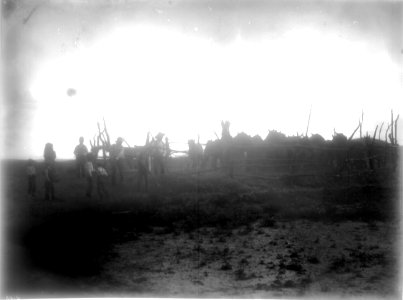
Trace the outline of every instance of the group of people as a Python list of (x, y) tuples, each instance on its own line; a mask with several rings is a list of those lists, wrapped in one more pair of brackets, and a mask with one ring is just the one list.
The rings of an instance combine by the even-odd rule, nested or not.
[(84, 144), (84, 138), (80, 136), (79, 140), (79, 144), (75, 147), (74, 154), (76, 158), (76, 164), (77, 176), (80, 178), (85, 178), (87, 182), (86, 195), (87, 197), (91, 198), (94, 184), (95, 183), (98, 196), (102, 199), (109, 196), (106, 188), (106, 184), (108, 173), (104, 165), (96, 160), (96, 156), (91, 152), (89, 152), (87, 148)]
[[(45, 200), (56, 200), (54, 184), (57, 180), (55, 169), (56, 153), (53, 148), (53, 144), (47, 143), (44, 150), (44, 171), (43, 169), (44, 180)], [(28, 195), (34, 198), (36, 195), (36, 183), (37, 171), (35, 161), (29, 158), (27, 167), (28, 187)]]
[[(148, 176), (151, 172), (157, 175), (163, 175), (165, 172), (165, 166), (168, 158), (171, 152), (169, 146), (168, 138), (165, 138), (165, 144), (162, 140), (165, 134), (159, 132), (150, 142), (150, 134), (147, 135), (146, 145), (142, 147), (137, 147), (135, 158), (137, 170), (137, 190), (141, 190), (143, 185), (146, 192), (148, 189)], [(76, 147), (74, 153), (76, 157), (77, 171), (80, 178), (84, 173), (87, 180), (87, 196), (91, 198), (91, 194), (94, 178), (95, 178), (99, 197), (107, 196), (107, 192), (105, 188), (105, 184), (108, 173), (103, 163), (97, 162), (97, 153), (90, 153), (83, 142), (83, 138), (80, 138), (80, 143)], [(125, 154), (125, 149), (123, 146), (124, 138), (118, 137), (115, 143), (108, 148), (109, 156), (109, 168), (112, 187), (118, 183), (123, 183), (125, 167), (127, 163), (128, 155)]]
[[(84, 178), (86, 181), (86, 196), (91, 199), (95, 185), (99, 199), (108, 198), (107, 182), (109, 177), (112, 185), (116, 185), (118, 180), (121, 184), (124, 180), (124, 171), (126, 163), (126, 159), (125, 150), (123, 146), (124, 139), (119, 137), (114, 144), (108, 147), (109, 157), (107, 161), (97, 159), (98, 151), (89, 151), (84, 142), (84, 137), (79, 137), (79, 144), (75, 147), (74, 152), (76, 163), (77, 178)], [(151, 172), (157, 175), (161, 175), (165, 173), (165, 168), (166, 162), (170, 154), (169, 143), (167, 137), (163, 143), (164, 134), (160, 133), (150, 141), (148, 134), (147, 138), (146, 145), (137, 149), (135, 157), (137, 172), (137, 189), (140, 190), (144, 185), (144, 191), (148, 191), (148, 177)], [(43, 171), (45, 195), (45, 200), (56, 200), (54, 183), (58, 182), (55, 167), (56, 154), (51, 143), (46, 143), (44, 151), (44, 167)], [(31, 159), (28, 162), (26, 171), (28, 179), (28, 193), (31, 197), (35, 197), (36, 193), (36, 179), (37, 173), (35, 161)], [(106, 163), (108, 161), (108, 173)]]

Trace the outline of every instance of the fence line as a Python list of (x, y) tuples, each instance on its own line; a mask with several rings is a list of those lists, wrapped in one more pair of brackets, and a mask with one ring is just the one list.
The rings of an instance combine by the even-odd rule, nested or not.
[[(336, 151), (345, 152), (352, 152), (356, 151), (361, 152), (369, 150), (367, 149), (375, 150), (379, 150), (383, 151), (386, 149), (395, 149), (401, 147), (398, 145), (387, 144), (383, 145), (351, 145), (344, 147), (339, 147), (328, 145), (330, 146), (320, 146), (298, 145), (261, 145), (245, 146), (235, 145), (227, 146), (232, 150), (244, 150), (244, 153), (254, 149), (258, 148), (266, 150), (268, 152), (272, 150), (280, 150), (282, 149), (295, 150), (295, 148), (299, 148), (311, 150), (322, 150), (328, 152)], [(180, 150), (170, 149), (171, 152), (178, 153), (188, 153), (188, 150)]]
[[(379, 172), (387, 172), (391, 171), (390, 168), (379, 168), (375, 170), (369, 170), (351, 171), (346, 174), (337, 174), (329, 172), (300, 173), (283, 173), (279, 175), (273, 175), (267, 176), (257, 175), (253, 174), (241, 173), (234, 174), (234, 177), (245, 177), (265, 179), (273, 180), (274, 179), (279, 179), (297, 177), (316, 177), (314, 176), (329, 177), (344, 178), (348, 177), (361, 176), (365, 173), (369, 174), (373, 174)], [(224, 167), (220, 167), (215, 169), (200, 170), (192, 171), (173, 171), (168, 173), (171, 174), (187, 176), (192, 175), (197, 175), (214, 172), (227, 171), (228, 169)]]
[[(364, 141), (360, 144), (355, 144), (350, 141), (346, 141), (346, 145), (340, 146), (334, 144), (333, 145), (331, 141), (324, 145), (294, 144), (285, 142), (284, 144), (273, 144), (269, 142), (263, 142), (260, 144), (246, 144), (234, 142), (229, 142), (226, 144), (236, 148), (276, 148), (302, 148), (315, 149), (332, 150), (336, 149), (345, 150), (349, 148), (360, 147), (384, 147), (386, 146), (396, 148), (401, 147), (398, 145), (392, 144), (382, 141), (382, 144), (366, 144)], [(207, 144), (200, 143), (200, 145), (206, 146)]]
[[(258, 149), (272, 150), (279, 149), (287, 149), (294, 150), (295, 148), (299, 148), (311, 150), (320, 150), (331, 151), (335, 150), (340, 151), (363, 150), (370, 148), (375, 149), (384, 149), (385, 147), (392, 148), (399, 148), (399, 145), (391, 144), (383, 141), (381, 145), (377, 144), (353, 144), (347, 141), (345, 146), (338, 146), (333, 144), (321, 145), (320, 146), (314, 145), (288, 144), (272, 144), (269, 142), (263, 142), (263, 144), (245, 144), (233, 142), (228, 143), (227, 146), (231, 149), (239, 149), (243, 150)], [(188, 150), (176, 150), (171, 148), (170, 151), (177, 153), (188, 153)], [(132, 149), (141, 148), (145, 146), (139, 146), (135, 145), (132, 147), (126, 147), (124, 148)], [(170, 142), (170, 144), (186, 144), (188, 143)], [(206, 146), (207, 144), (200, 143), (200, 145)]]
[[(183, 171), (167, 171), (171, 174), (175, 174), (187, 176), (198, 175), (215, 172), (225, 171), (228, 172), (230, 168), (246, 168), (255, 167), (266, 168), (291, 167), (297, 166), (300, 167), (305, 167), (309, 166), (316, 167), (321, 166), (329, 171), (329, 167), (333, 168), (333, 172), (320, 172), (300, 173), (296, 171), (288, 173), (266, 176), (252, 174), (238, 173), (233, 175), (237, 177), (245, 177), (266, 179), (270, 180), (275, 179), (279, 179), (287, 177), (306, 177), (321, 176), (341, 178), (352, 177), (366, 173), (371, 173), (385, 171), (393, 171), (395, 167), (378, 167), (374, 170), (367, 167), (358, 168), (357, 165), (350, 168), (345, 166), (350, 162), (356, 162), (360, 161), (367, 162), (374, 159), (385, 159), (385, 154), (377, 154), (369, 156), (357, 157), (349, 157), (353, 154), (350, 153), (348, 148), (341, 148), (345, 151), (345, 155), (338, 157), (338, 161), (342, 163), (336, 168), (330, 165), (331, 160), (326, 160), (328, 164), (322, 162), (317, 159), (298, 159), (298, 157), (284, 158), (249, 158), (231, 159), (229, 165), (221, 165), (220, 167), (207, 169), (194, 169)], [(392, 148), (400, 147), (397, 145), (385, 144), (385, 145), (376, 147), (383, 149), (386, 145)], [(172, 150), (173, 152), (188, 153), (188, 151), (180, 151)], [(135, 169), (127, 170), (128, 173), (135, 172)], [(291, 148), (288, 146), (280, 146), (277, 148)], [(333, 150), (335, 148), (322, 148), (320, 149)], [(266, 145), (265, 145), (266, 149), (270, 148)], [(278, 172), (278, 170), (274, 170), (273, 171)]]
[[(236, 164), (241, 165), (246, 165), (244, 164), (251, 165), (253, 163), (258, 166), (258, 162), (262, 162), (260, 165), (275, 165), (268, 162), (277, 162), (281, 161), (283, 163), (279, 164), (274, 164), (277, 165), (288, 165), (290, 164), (284, 162), (292, 162), (293, 164), (302, 165), (313, 165), (322, 164), (320, 161), (319, 163), (317, 159), (300, 159), (293, 157), (295, 158), (245, 158), (235, 159), (229, 160), (233, 163), (235, 162)], [(365, 161), (370, 159), (383, 158), (384, 158), (384, 155), (380, 154), (376, 154), (378, 155), (374, 155), (361, 158), (350, 158), (346, 157), (342, 160), (347, 161)]]

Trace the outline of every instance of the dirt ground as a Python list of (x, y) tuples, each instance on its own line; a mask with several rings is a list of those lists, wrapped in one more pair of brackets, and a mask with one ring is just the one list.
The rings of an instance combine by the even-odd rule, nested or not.
[(189, 233), (164, 233), (164, 228), (155, 227), (152, 233), (140, 234), (131, 241), (114, 245), (111, 257), (96, 276), (68, 279), (38, 270), (30, 274), (30, 281), (39, 285), (51, 287), (42, 291), (46, 296), (70, 293), (72, 282), (76, 287), (75, 293), (86, 296), (157, 297), (208, 297), (219, 298), (224, 297), (239, 298), (327, 297), (331, 295), (339, 297), (359, 296), (363, 297), (392, 298), (398, 294), (398, 254), (394, 237), (399, 225), (377, 222), (370, 225), (362, 222), (342, 222), (335, 224), (306, 221), (294, 221), (292, 222), (278, 222), (274, 226), (266, 227), (259, 223), (233, 230), (218, 230), (214, 228), (205, 228)]
[(107, 264), (102, 275), (110, 281), (108, 287), (111, 291), (128, 290), (144, 296), (185, 296), (222, 297), (222, 296), (264, 298), (306, 296), (312, 295), (323, 296), (334, 294), (342, 296), (351, 295), (363, 295), (390, 296), (396, 292), (396, 268), (397, 254), (393, 250), (396, 245), (390, 234), (396, 231), (396, 225), (388, 225), (381, 223), (368, 224), (356, 222), (343, 222), (335, 224), (327, 224), (305, 221), (279, 222), (275, 227), (264, 227), (260, 224), (235, 230), (218, 231), (213, 228), (204, 228), (188, 234), (158, 234), (158, 228), (154, 229), (156, 233), (139, 236), (137, 240), (114, 246), (118, 257)]
[(157, 297), (264, 298), (325, 297), (400, 298), (400, 218), (391, 212), (399, 210), (393, 181), (389, 179), (382, 182), (344, 187), (344, 183), (323, 186), (322, 182), (299, 185), (261, 180), (230, 180), (220, 175), (198, 177), (197, 192), (194, 188), (194, 177), (175, 174), (166, 175), (157, 193), (135, 193), (129, 184), (115, 192), (115, 198), (102, 201), (83, 197), (85, 182), (70, 177), (72, 167), (68, 166), (60, 171), (65, 180), (58, 185), (59, 191), (63, 191), (64, 199), (51, 203), (36, 199), (28, 199), (17, 187), (25, 179), (18, 174), (10, 174), (10, 188), (16, 193), (7, 193), (9, 202), (5, 210), (6, 247), (3, 254), (8, 262), (6, 271), (8, 275), (3, 295), (20, 297)]

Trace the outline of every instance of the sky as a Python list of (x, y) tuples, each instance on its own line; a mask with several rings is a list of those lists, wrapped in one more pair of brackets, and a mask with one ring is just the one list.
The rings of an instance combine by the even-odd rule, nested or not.
[[(251, 0), (225, 1), (189, 0), (185, 1), (37, 0), (4, 0), (2, 6), (1, 41), (3, 87), (0, 136), (3, 143), (2, 158), (42, 158), (44, 143), (53, 142), (58, 158), (73, 158), (73, 149), (82, 135), (87, 145), (97, 132), (97, 123), (105, 119), (113, 142), (120, 135), (132, 146), (144, 144), (148, 132), (154, 135), (162, 131), (170, 139), (172, 149), (185, 150), (188, 139), (198, 139), (203, 143), (221, 133), (221, 120), (230, 120), (230, 131), (233, 136), (240, 132), (265, 138), (269, 130), (281, 131), (287, 135), (305, 134), (310, 111), (311, 115), (308, 135), (317, 133), (330, 140), (334, 131), (350, 136), (363, 113), (363, 133), (372, 134), (376, 126), (384, 122), (383, 133), (393, 113), (395, 117), (402, 112), (403, 86), (403, 29), (402, 25), (403, 1), (261, 1)], [(403, 140), (402, 119), (398, 121), (398, 142)]]

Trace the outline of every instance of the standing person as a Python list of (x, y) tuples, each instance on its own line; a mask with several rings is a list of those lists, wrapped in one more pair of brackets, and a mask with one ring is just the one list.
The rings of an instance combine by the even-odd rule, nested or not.
[(44, 157), (45, 163), (52, 164), (56, 163), (55, 162), (56, 157), (56, 153), (53, 148), (53, 144), (52, 143), (48, 143), (45, 145), (44, 152)]
[(170, 157), (171, 153), (171, 151), (169, 143), (168, 137), (165, 137), (164, 154), (164, 159), (165, 165), (167, 165), (169, 157)]
[(155, 168), (155, 173), (156, 175), (165, 173), (164, 166), (164, 144), (162, 141), (162, 139), (164, 135), (163, 133), (158, 133), (156, 137), (155, 143), (154, 146), (154, 151), (153, 160)]
[(76, 162), (77, 174), (79, 178), (84, 177), (85, 175), (85, 170), (84, 166), (86, 161), (86, 155), (88, 154), (88, 150), (86, 146), (84, 144), (84, 139), (85, 138), (81, 137), (79, 139), (79, 145), (78, 145), (75, 147), (74, 154), (76, 158)]
[(190, 161), (190, 169), (198, 170), (201, 166), (202, 161), (203, 157), (203, 149), (201, 145), (202, 144), (197, 143), (197, 145), (194, 140), (189, 140), (188, 143), (189, 149), (188, 153)]
[(56, 200), (54, 184), (56, 180), (55, 167), (56, 152), (53, 149), (53, 144), (49, 143), (48, 142), (45, 146), (44, 153), (44, 159), (45, 167), (44, 171), (45, 183), (45, 200)]
[(111, 170), (111, 177), (112, 185), (116, 185), (116, 179), (117, 173), (119, 173), (120, 181), (120, 183), (122, 183), (124, 179), (123, 173), (124, 161), (124, 149), (122, 144), (123, 142), (123, 138), (119, 137), (118, 138), (115, 143), (111, 148), (110, 154)]
[(86, 157), (85, 168), (85, 173), (87, 182), (86, 195), (89, 199), (90, 198), (92, 197), (93, 181), (94, 166), (93, 165), (93, 155), (92, 153), (88, 153)]
[(107, 171), (106, 170), (102, 164), (96, 164), (96, 168), (94, 174), (95, 172), (96, 178), (96, 184), (98, 196), (101, 201), (104, 197), (107, 197), (108, 199), (109, 195), (108, 192), (106, 188), (106, 183), (108, 175)]
[(36, 189), (36, 171), (35, 164), (34, 160), (30, 159), (28, 161), (27, 169), (26, 169), (28, 180), (28, 195), (32, 197), (33, 198), (35, 197)]
[(149, 171), (148, 166), (148, 156), (149, 158), (148, 150), (148, 146), (145, 147), (145, 148), (141, 150), (136, 160), (137, 162), (137, 167), (138, 171), (137, 176), (137, 190), (141, 192), (141, 188), (142, 182), (144, 182), (145, 192), (149, 191), (148, 190), (148, 175)]
[(150, 142), (149, 139), (149, 132), (147, 136), (147, 141), (146, 145), (148, 148), (147, 164), (149, 172), (151, 173), (155, 169), (154, 160), (155, 144), (155, 140), (153, 136)]

